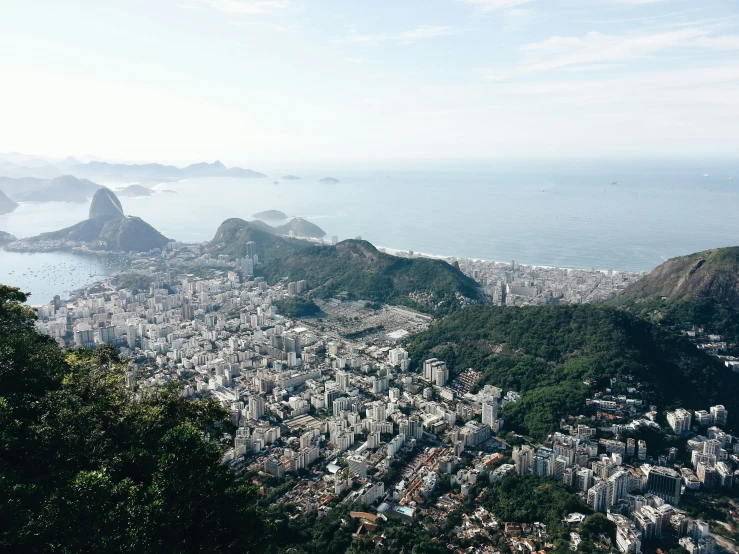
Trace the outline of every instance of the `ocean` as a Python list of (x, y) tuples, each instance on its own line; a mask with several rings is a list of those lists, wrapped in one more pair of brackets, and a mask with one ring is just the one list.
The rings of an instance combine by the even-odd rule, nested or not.
[[(126, 214), (140, 216), (170, 238), (188, 242), (210, 241), (220, 223), (230, 217), (250, 218), (253, 213), (272, 209), (307, 218), (341, 240), (360, 236), (378, 246), (431, 254), (563, 267), (648, 271), (670, 257), (716, 247), (739, 244), (739, 163), (714, 161), (574, 162), (461, 165), (457, 167), (381, 168), (374, 170), (271, 170), (268, 179), (199, 178), (157, 185), (156, 189), (176, 191), (143, 198), (120, 198)], [(90, 204), (26, 203), (13, 213), (0, 216), (0, 229), (23, 237), (68, 226), (85, 218)], [(0, 283), (12, 269), (14, 275), (31, 261), (31, 256), (4, 252), (0, 258)], [(90, 274), (103, 273), (102, 267), (85, 266), (71, 272), (87, 283)], [(318, 181), (324, 177), (336, 177), (340, 183), (326, 185)], [(301, 176), (300, 180), (281, 180), (280, 176), (290, 173)], [(40, 287), (41, 280), (29, 280), (26, 288)], [(62, 263), (70, 258), (58, 257), (44, 263)]]

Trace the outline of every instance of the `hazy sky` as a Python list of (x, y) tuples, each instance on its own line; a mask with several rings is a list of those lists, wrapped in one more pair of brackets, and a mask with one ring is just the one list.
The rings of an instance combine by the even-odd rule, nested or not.
[(88, 154), (116, 159), (182, 162), (219, 159), (259, 169), (261, 163), (426, 160), (625, 156), (735, 156), (739, 150), (739, 0), (126, 0), (122, 1), (0, 0), (0, 150), (60, 156)]

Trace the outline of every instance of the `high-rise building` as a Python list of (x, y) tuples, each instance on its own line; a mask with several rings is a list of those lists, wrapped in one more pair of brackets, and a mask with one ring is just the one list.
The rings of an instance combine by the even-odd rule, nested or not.
[(512, 459), (513, 458), (517, 473), (520, 475), (526, 475), (531, 470), (533, 462), (534, 452), (534, 448), (528, 445), (523, 445), (513, 447)]
[(387, 420), (386, 407), (383, 401), (375, 401), (371, 403), (371, 404), (367, 414), (368, 418), (378, 422)]
[(588, 490), (588, 497), (587, 504), (595, 511), (605, 513), (608, 507), (609, 495), (609, 489), (607, 483), (604, 481), (600, 481)]
[(728, 414), (726, 409), (723, 405), (718, 405), (710, 407), (710, 412), (712, 423), (715, 425), (720, 425), (725, 426), (727, 422)]
[(643, 440), (639, 440), (638, 443), (638, 452), (637, 456), (640, 461), (642, 461), (646, 460), (647, 452), (647, 446), (645, 441)]
[(347, 392), (350, 387), (350, 373), (342, 370), (338, 370), (335, 375), (335, 379), (338, 389), (343, 392)]
[(494, 427), (494, 423), (498, 418), (498, 404), (497, 400), (493, 398), (489, 398), (482, 402), (482, 423), (492, 428)]
[(675, 434), (681, 434), (690, 430), (692, 418), (691, 413), (684, 409), (680, 408), (671, 412), (667, 412), (667, 421)]
[(254, 395), (249, 397), (248, 403), (248, 407), (249, 419), (253, 420), (257, 420), (263, 417), (265, 412), (265, 400), (259, 396)]
[(647, 492), (657, 495), (666, 502), (674, 506), (679, 505), (681, 490), (681, 475), (673, 469), (645, 464), (640, 467), (647, 476)]
[(270, 456), (265, 459), (264, 466), (264, 472), (279, 479), (285, 477), (285, 469), (283, 464), (278, 457)]
[(364, 480), (367, 476), (367, 467), (366, 458), (360, 455), (355, 454), (353, 455), (347, 456), (346, 460), (348, 464), (348, 471), (350, 476), (356, 476)]
[(252, 259), (257, 253), (257, 247), (256, 242), (252, 241), (248, 241), (245, 245), (245, 254), (247, 258)]
[(629, 480), (628, 476), (629, 476), (628, 472), (622, 470), (615, 473), (609, 477), (607, 482), (609, 495), (608, 504), (609, 507), (617, 503), (620, 499), (624, 497), (627, 491), (627, 487)]
[(388, 358), (389, 362), (393, 365), (400, 365), (403, 361), (408, 359), (408, 354), (406, 350), (402, 348), (398, 347), (393, 349), (388, 352)]
[(550, 456), (546, 455), (539, 454), (535, 454), (533, 458), (532, 465), (532, 472), (534, 476), (540, 477), (544, 477), (549, 476), (552, 468), (551, 462), (552, 460)]

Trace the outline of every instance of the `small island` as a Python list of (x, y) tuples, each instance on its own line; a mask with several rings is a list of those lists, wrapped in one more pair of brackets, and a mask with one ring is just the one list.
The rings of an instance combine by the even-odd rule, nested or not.
[(285, 220), (289, 218), (285, 213), (278, 210), (268, 210), (253, 214), (251, 218), (264, 221), (270, 221)]
[(335, 184), (339, 183), (339, 180), (335, 178), (331, 177), (327, 177), (319, 180), (320, 183), (327, 184)]
[(301, 177), (293, 175), (286, 175), (280, 178), (283, 180), (300, 180), (301, 178)]
[(116, 191), (117, 196), (132, 197), (144, 197), (151, 196), (154, 192), (149, 188), (135, 184), (133, 184)]

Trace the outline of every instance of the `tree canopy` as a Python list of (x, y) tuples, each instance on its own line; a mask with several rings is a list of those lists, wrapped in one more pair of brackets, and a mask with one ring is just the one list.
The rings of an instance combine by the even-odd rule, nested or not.
[(215, 402), (192, 402), (183, 398), (177, 386), (136, 392), (124, 387), (128, 363), (118, 357), (111, 346), (95, 350), (63, 351), (53, 339), (35, 332), (33, 311), (22, 304), (28, 297), (17, 289), (0, 285), (0, 551), (21, 553), (180, 552), (205, 553), (256, 552), (265, 546), (257, 540), (269, 527), (255, 504), (256, 491), (221, 462), (222, 453), (216, 440), (227, 430), (226, 414)]

